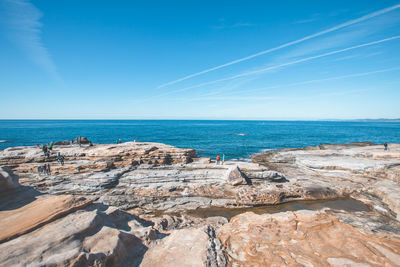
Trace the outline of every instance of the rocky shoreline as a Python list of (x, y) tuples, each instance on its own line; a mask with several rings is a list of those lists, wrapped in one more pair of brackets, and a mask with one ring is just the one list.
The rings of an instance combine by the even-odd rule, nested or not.
[[(389, 144), (390, 150), (384, 151), (383, 146), (370, 143), (333, 144), (297, 149), (283, 149), (254, 155), (251, 162), (228, 161), (219, 165), (207, 158), (197, 158), (195, 150), (178, 148), (164, 144), (128, 142), (119, 144), (71, 145), (55, 145), (49, 156), (45, 156), (40, 147), (13, 147), (0, 151), (0, 224), (3, 231), (0, 236), (0, 266), (26, 265), (39, 266), (277, 266), (285, 265), (302, 266), (399, 266), (400, 260), (400, 144)], [(343, 199), (341, 206), (332, 206), (321, 204), (321, 208), (310, 210), (305, 203), (315, 201)], [(292, 208), (271, 213), (263, 210), (264, 206), (278, 207), (284, 203)], [(36, 168), (43, 164), (50, 164), (51, 175), (39, 175)], [(346, 209), (344, 205), (363, 205), (368, 208)], [(64, 156), (64, 165), (57, 162), (57, 152)]]

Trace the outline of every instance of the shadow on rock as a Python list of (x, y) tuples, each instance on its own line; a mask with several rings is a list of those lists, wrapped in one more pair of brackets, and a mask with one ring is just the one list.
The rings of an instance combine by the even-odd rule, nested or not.
[(36, 200), (37, 196), (42, 195), (42, 193), (31, 187), (27, 186), (20, 186), (19, 188), (15, 189), (11, 189), (7, 191), (0, 192), (0, 211), (12, 210), (20, 208)]

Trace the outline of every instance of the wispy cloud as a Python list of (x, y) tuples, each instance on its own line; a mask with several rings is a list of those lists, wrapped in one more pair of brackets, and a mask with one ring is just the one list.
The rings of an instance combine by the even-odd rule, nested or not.
[(294, 22), (293, 24), (302, 24), (314, 22), (320, 20), (320, 17), (316, 15), (312, 18), (299, 20)]
[(174, 98), (169, 100), (183, 101), (188, 102), (207, 101), (243, 101), (247, 100), (252, 101), (259, 101), (272, 100), (280, 98), (281, 97), (263, 96), (217, 96), (211, 97), (193, 97), (189, 99), (187, 98)]
[(279, 46), (256, 53), (221, 65), (198, 72), (186, 76), (163, 84), (158, 86), (157, 89), (161, 88), (175, 84), (194, 77), (216, 70), (229, 66), (263, 55), (288, 47), (292, 46), (317, 37), (339, 30), (344, 28), (370, 19), (387, 13), (394, 10), (400, 8), (400, 4), (399, 4), (383, 9), (377, 11), (363, 16), (359, 18), (351, 20), (322, 31), (309, 35), (297, 40), (283, 44)]
[(245, 27), (251, 27), (256, 26), (256, 24), (248, 22), (238, 22), (231, 24), (233, 23), (227, 23), (225, 19), (221, 18), (219, 21), (219, 24), (215, 26), (211, 26), (211, 28), (216, 29), (236, 28)]
[(381, 55), (384, 53), (381, 51), (376, 51), (378, 52), (374, 52), (363, 54), (358, 54), (350, 55), (334, 59), (333, 60), (334, 62), (347, 60), (356, 58), (359, 59), (367, 58), (379, 55)]
[(234, 90), (234, 89), (239, 87), (248, 82), (254, 80), (254, 78), (252, 77), (250, 78), (246, 78), (241, 80), (237, 80), (231, 81), (229, 83), (222, 87), (217, 89), (214, 89), (210, 92), (204, 95), (204, 96), (208, 96), (217, 95), (225, 92)]
[(48, 51), (44, 45), (41, 37), (42, 33), (41, 29), (43, 25), (40, 21), (43, 15), (42, 12), (27, 0), (3, 0), (3, 5), (5, 13), (2, 19), (3, 23), (5, 24), (11, 40), (37, 65), (52, 76), (55, 80), (62, 81), (57, 71), (54, 63)]
[[(338, 54), (349, 51), (365, 47), (367, 47), (379, 44), (386, 42), (400, 39), (400, 35), (387, 38), (354, 46), (317, 55), (287, 62), (247, 72), (215, 80), (202, 83), (187, 87), (166, 92), (156, 95), (154, 95), (149, 98), (145, 98), (138, 101), (135, 103), (142, 103), (158, 98), (166, 96), (177, 93), (179, 93), (193, 89), (226, 81), (238, 80), (245, 77), (261, 74), (275, 70), (285, 67), (309, 61), (316, 59)], [(369, 73), (356, 74), (340, 77), (328, 78), (333, 80), (342, 78), (351, 77), (361, 76), (369, 74), (388, 71), (393, 69), (388, 69), (386, 70), (380, 70)], [(320, 80), (316, 80), (312, 82), (316, 82)], [(324, 78), (319, 81), (325, 80)], [(393, 68), (394, 70), (398, 68)], [(275, 86), (278, 88), (279, 86)]]
[(239, 74), (219, 79), (202, 83), (188, 87), (167, 92), (154, 97), (159, 97), (175, 93), (186, 91), (191, 89), (198, 88), (203, 86), (210, 85), (225, 81), (228, 81), (248, 76), (262, 74), (272, 70), (305, 62), (320, 58), (338, 54), (349, 51), (361, 48), (379, 44), (386, 42), (400, 39), (400, 35), (396, 35), (398, 36), (394, 36), (376, 41), (365, 43), (358, 45), (349, 47), (342, 49), (329, 52), (313, 56), (303, 58), (287, 62), (280, 64), (273, 65), (265, 68), (261, 68), (257, 70), (246, 72)]
[(252, 94), (257, 93), (264, 92), (267, 90), (272, 89), (285, 88), (292, 87), (296, 87), (300, 85), (305, 85), (324, 82), (338, 80), (351, 78), (358, 77), (368, 76), (376, 74), (400, 70), (400, 67), (393, 67), (395, 68), (390, 68), (377, 70), (373, 71), (357, 73), (350, 74), (337, 76), (321, 79), (316, 79), (298, 82), (278, 85), (260, 88), (253, 89), (242, 91), (235, 92), (231, 92), (230, 95), (233, 95), (244, 92)]
[(231, 26), (235, 28), (240, 27), (249, 27), (256, 26), (256, 24), (247, 22), (239, 22), (234, 24)]
[(346, 95), (364, 92), (369, 91), (369, 89), (354, 89), (350, 90), (344, 90), (332, 92), (327, 92), (317, 93), (313, 92), (309, 94), (304, 94), (296, 96), (287, 96), (289, 95), (281, 96), (224, 96), (202, 97), (198, 97), (187, 99), (189, 98), (178, 98), (170, 99), (169, 101), (175, 100), (178, 101), (191, 102), (214, 101), (220, 102), (231, 101), (238, 101), (242, 103), (245, 101), (264, 101), (262, 102), (269, 101), (275, 101), (282, 100), (286, 101), (291, 100), (291, 101), (296, 100), (308, 100), (313, 97), (317, 97), (337, 96)]

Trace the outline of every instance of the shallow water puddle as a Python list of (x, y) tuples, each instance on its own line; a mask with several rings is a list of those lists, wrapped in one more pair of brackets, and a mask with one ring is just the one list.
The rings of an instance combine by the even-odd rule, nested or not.
[(344, 199), (325, 200), (303, 201), (298, 201), (275, 205), (267, 205), (254, 207), (240, 208), (222, 208), (218, 207), (202, 208), (186, 212), (186, 214), (194, 217), (203, 218), (211, 217), (216, 216), (221, 216), (229, 219), (239, 214), (246, 212), (253, 212), (258, 214), (273, 213), (289, 211), (306, 210), (319, 210), (323, 208), (329, 208), (333, 210), (343, 210), (349, 212), (366, 211), (370, 210), (367, 205), (363, 204), (363, 203), (350, 198)]

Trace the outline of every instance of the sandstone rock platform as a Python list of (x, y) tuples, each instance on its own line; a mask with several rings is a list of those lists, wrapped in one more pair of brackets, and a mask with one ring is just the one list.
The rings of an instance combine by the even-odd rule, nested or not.
[[(370, 143), (335, 144), (304, 148), (269, 151), (253, 156), (253, 162), (229, 161), (219, 165), (209, 159), (197, 158), (195, 151), (156, 143), (140, 143), (131, 142), (122, 144), (66, 145), (55, 145), (48, 158), (38, 147), (16, 147), (0, 151), (0, 225), (0, 266), (265, 266), (398, 266), (400, 261), (400, 145), (389, 144), (390, 151), (384, 151), (383, 146)], [(37, 165), (50, 164), (51, 175), (37, 174)], [(322, 200), (316, 210), (301, 210), (316, 200)], [(273, 212), (262, 205), (283, 205), (287, 207)], [(64, 165), (57, 162), (57, 152), (64, 156)], [(345, 203), (338, 206), (328, 205), (336, 201)]]

